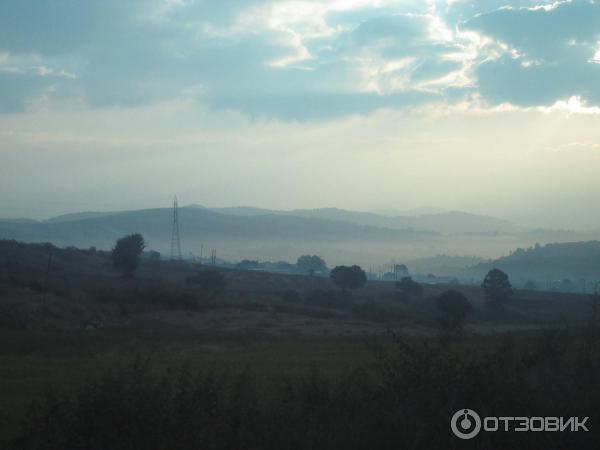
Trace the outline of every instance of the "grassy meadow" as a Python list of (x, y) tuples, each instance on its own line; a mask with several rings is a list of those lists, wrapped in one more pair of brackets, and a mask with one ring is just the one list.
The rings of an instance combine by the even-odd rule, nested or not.
[[(144, 259), (134, 279), (125, 279), (115, 272), (107, 252), (1, 241), (0, 250), (0, 441), (10, 448), (66, 448), (67, 444), (90, 448), (173, 448), (156, 436), (147, 447), (128, 446), (132, 439), (115, 431), (80, 429), (76, 418), (96, 414), (94, 421), (107, 420), (98, 404), (110, 409), (115, 395), (164, 398), (162, 405), (140, 403), (137, 410), (116, 411), (129, 419), (156, 412), (139, 426), (182, 435), (180, 448), (240, 448), (293, 447), (290, 436), (297, 434), (297, 448), (368, 448), (400, 448), (398, 442), (417, 448), (461, 448), (448, 432), (448, 421), (453, 407), (497, 407), (512, 415), (538, 407), (537, 413), (547, 415), (563, 406), (566, 413), (582, 415), (598, 406), (599, 391), (581, 392), (581, 386), (591, 386), (598, 362), (596, 327), (591, 321), (589, 296), (517, 290), (510, 304), (500, 309), (488, 309), (482, 289), (476, 286), (425, 285), (422, 295), (402, 296), (393, 282), (368, 281), (365, 287), (344, 295), (328, 278), (221, 269), (227, 287), (214, 291), (185, 282), (193, 275), (211, 268), (186, 263)], [(462, 291), (474, 307), (461, 334), (450, 336), (440, 333), (440, 314), (434, 299), (449, 288)], [(207, 386), (212, 386), (216, 410), (209, 415), (222, 432), (239, 440), (214, 440), (208, 431), (195, 435), (179, 429), (184, 422), (166, 424), (164, 417), (180, 414), (183, 407), (201, 423)], [(480, 441), (474, 448), (499, 448), (507, 443), (504, 435), (492, 441)], [(188, 394), (178, 397), (182, 373), (194, 378)], [(522, 441), (528, 445), (565, 443), (536, 436)], [(406, 416), (424, 417), (434, 413), (431, 423), (416, 426)], [(287, 434), (271, 430), (276, 417), (286, 420)], [(361, 422), (353, 416), (363, 410), (373, 416)], [(234, 395), (242, 385), (252, 399)], [(397, 427), (385, 421), (400, 414)], [(320, 415), (337, 415), (337, 421), (329, 422)], [(589, 442), (579, 435), (576, 441), (584, 448)], [(185, 403), (197, 394), (196, 406)], [(62, 412), (48, 419), (56, 408)], [(222, 379), (218, 389), (211, 384)], [(234, 418), (242, 410), (247, 416)]]

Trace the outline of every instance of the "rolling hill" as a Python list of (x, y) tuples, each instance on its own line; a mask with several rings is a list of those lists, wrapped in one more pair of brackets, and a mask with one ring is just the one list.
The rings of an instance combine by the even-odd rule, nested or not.
[[(567, 242), (598, 239), (600, 235), (576, 233), (571, 231), (527, 230), (501, 219), (458, 212), (448, 212), (430, 215), (389, 217), (379, 214), (330, 208), (310, 210), (275, 211), (251, 207), (219, 208), (212, 209), (194, 205), (180, 208), (180, 224), (184, 256), (206, 256), (213, 249), (218, 250), (218, 257), (229, 260), (256, 259), (263, 261), (294, 261), (302, 254), (318, 254), (331, 264), (389, 265), (390, 261), (405, 262), (418, 258), (430, 258), (439, 255), (496, 258), (518, 247), (527, 247), (536, 243)], [(95, 247), (108, 250), (120, 236), (136, 232), (143, 234), (150, 249), (168, 253), (170, 249), (172, 214), (170, 207), (130, 211), (112, 212), (86, 212), (66, 214), (43, 221), (25, 220), (0, 220), (0, 239), (14, 239), (27, 242), (51, 242), (59, 246)], [(426, 267), (431, 261), (422, 261), (421, 269), (435, 272), (441, 269), (437, 263)], [(451, 270), (446, 261), (442, 265), (445, 273)]]
[[(354, 241), (364, 243), (430, 239), (438, 237), (437, 233), (424, 231), (391, 229), (313, 217), (303, 217), (279, 214), (243, 215), (225, 214), (202, 208), (184, 207), (179, 210), (182, 235), (187, 246), (200, 247), (201, 243), (218, 242), (221, 247), (226, 243), (232, 246), (242, 243), (255, 243), (267, 242), (283, 244), (300, 242), (339, 243)], [(110, 248), (118, 237), (134, 232), (143, 234), (151, 247), (164, 251), (169, 248), (171, 235), (172, 209), (165, 208), (109, 213), (88, 213), (63, 216), (42, 222), (20, 222), (0, 221), (0, 238), (34, 242), (51, 242), (57, 245)]]
[[(493, 217), (456, 211), (408, 216), (391, 216), (369, 212), (352, 211), (335, 208), (305, 209), (298, 209), (287, 211), (270, 210), (251, 207), (229, 207), (225, 208), (215, 208), (211, 210), (225, 214), (240, 216), (273, 215), (281, 215), (332, 220), (342, 221), (362, 225), (396, 229), (410, 229), (434, 231), (439, 233), (450, 234), (473, 233), (512, 233), (525, 232), (525, 228), (505, 220)], [(195, 207), (204, 208), (196, 204)]]
[(533, 280), (544, 287), (552, 287), (551, 285), (568, 279), (577, 285), (578, 291), (585, 281), (587, 291), (591, 290), (596, 282), (600, 281), (600, 241), (595, 240), (582, 242), (556, 243), (544, 245), (538, 245), (525, 249), (519, 248), (507, 256), (473, 266), (466, 271), (481, 278), (490, 268), (498, 268), (504, 271), (515, 281)]

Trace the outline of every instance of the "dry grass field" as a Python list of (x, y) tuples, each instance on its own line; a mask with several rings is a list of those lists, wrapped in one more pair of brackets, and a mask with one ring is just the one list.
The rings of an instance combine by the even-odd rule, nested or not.
[[(106, 373), (128, 370), (138, 358), (150, 359), (153, 372), (159, 374), (184, 366), (193, 371), (212, 368), (240, 373), (249, 368), (261, 386), (272, 386), (283, 378), (304, 379), (315, 367), (328, 378), (337, 379), (355, 369), (375, 366), (380, 345), (389, 345), (392, 332), (418, 342), (437, 341), (440, 315), (435, 306), (435, 298), (449, 288), (461, 290), (474, 306), (463, 333), (457, 340), (463, 354), (492, 351), (508, 342), (518, 342), (521, 349), (534, 348), (544, 329), (551, 328), (571, 332), (586, 324), (589, 317), (589, 300), (587, 296), (525, 291), (517, 291), (510, 305), (500, 311), (489, 311), (482, 290), (476, 286), (425, 285), (423, 294), (406, 299), (399, 296), (395, 283), (370, 281), (363, 288), (344, 296), (328, 278), (221, 269), (227, 288), (214, 292), (188, 285), (186, 279), (199, 271), (213, 269), (189, 264), (145, 260), (134, 279), (125, 279), (113, 270), (107, 253), (72, 249), (52, 249), (51, 271), (47, 271), (49, 248), (42, 245), (27, 245), (4, 241), (0, 245), (0, 437), (12, 436), (31, 402), (50, 392), (75, 394), (86, 381), (97, 379)], [(296, 292), (299, 300), (289, 301), (289, 291)]]

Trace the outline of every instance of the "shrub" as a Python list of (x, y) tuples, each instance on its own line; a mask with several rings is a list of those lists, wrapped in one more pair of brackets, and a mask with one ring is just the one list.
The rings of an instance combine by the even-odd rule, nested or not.
[(471, 311), (472, 307), (465, 295), (458, 291), (454, 290), (447, 290), (437, 297), (436, 302), (438, 309), (444, 313), (441, 323), (442, 330), (453, 332), (460, 332), (462, 329), (467, 315)]
[(423, 286), (417, 282), (416, 282), (410, 277), (403, 277), (400, 281), (396, 283), (396, 287), (406, 294), (412, 296), (419, 296), (423, 294)]

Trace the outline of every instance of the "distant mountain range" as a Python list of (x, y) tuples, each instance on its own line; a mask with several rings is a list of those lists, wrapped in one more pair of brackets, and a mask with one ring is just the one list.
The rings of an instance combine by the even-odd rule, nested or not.
[[(445, 212), (412, 216), (395, 216), (330, 208), (281, 211), (250, 207), (210, 208), (196, 205), (179, 208), (182, 247), (186, 256), (217, 249), (220, 257), (231, 260), (252, 259), (293, 261), (302, 254), (320, 254), (330, 263), (388, 264), (392, 260), (405, 262), (417, 258), (429, 258), (440, 255), (490, 258), (506, 254), (520, 246), (528, 247), (537, 243), (580, 241), (600, 238), (600, 233), (585, 234), (568, 231), (530, 230), (502, 219), (460, 212)], [(143, 234), (150, 248), (163, 252), (169, 252), (171, 239), (172, 208), (158, 208), (120, 212), (85, 212), (66, 214), (42, 221), (27, 219), (0, 220), (0, 239), (14, 239), (26, 242), (50, 242), (60, 246), (111, 248), (119, 237), (133, 232)], [(463, 262), (459, 259), (435, 261), (435, 269), (449, 271)], [(418, 262), (424, 271), (430, 262), (426, 260)]]
[[(517, 233), (527, 231), (525, 228), (505, 220), (489, 216), (479, 215), (456, 211), (451, 211), (432, 214), (426, 214), (411, 216), (391, 216), (369, 212), (354, 211), (332, 208), (283, 210), (275, 210), (252, 207), (232, 207), (210, 208), (199, 205), (191, 205), (182, 209), (188, 208), (209, 211), (229, 216), (246, 217), (271, 216), (281, 216), (325, 220), (350, 223), (365, 226), (398, 230), (414, 230), (434, 232), (443, 234), (502, 233)], [(61, 223), (89, 219), (94, 219), (122, 214), (126, 212), (81, 212), (56, 216), (41, 223)]]
[[(411, 229), (396, 229), (360, 224), (354, 222), (299, 215), (268, 213), (263, 212), (252, 214), (246, 209), (234, 212), (225, 210), (219, 211), (196, 207), (181, 207), (179, 213), (182, 234), (188, 242), (213, 239), (226, 240), (283, 240), (344, 241), (348, 240), (363, 241), (382, 241), (424, 238), (434, 238), (438, 233)], [(30, 221), (0, 221), (0, 238), (10, 238), (25, 241), (47, 241), (62, 245), (93, 245), (105, 247), (113, 244), (115, 239), (128, 233), (138, 232), (143, 234), (148, 241), (161, 248), (166, 248), (171, 235), (172, 210), (168, 208), (108, 213), (86, 212), (58, 216), (42, 222)]]
[[(310, 209), (299, 209), (284, 211), (263, 209), (252, 207), (228, 207), (226, 208), (211, 208), (211, 210), (224, 214), (240, 216), (273, 215), (281, 215), (342, 221), (356, 224), (383, 228), (424, 230), (447, 234), (466, 233), (511, 233), (524, 232), (525, 228), (512, 223), (506, 220), (488, 216), (472, 214), (456, 211), (410, 216), (392, 216), (370, 212), (361, 212), (332, 208)], [(191, 207), (207, 209), (198, 204)]]
[(56, 216), (42, 222), (49, 223), (59, 223), (86, 219), (102, 217), (110, 215), (117, 214), (114, 212), (80, 212), (76, 213), (73, 213)]

